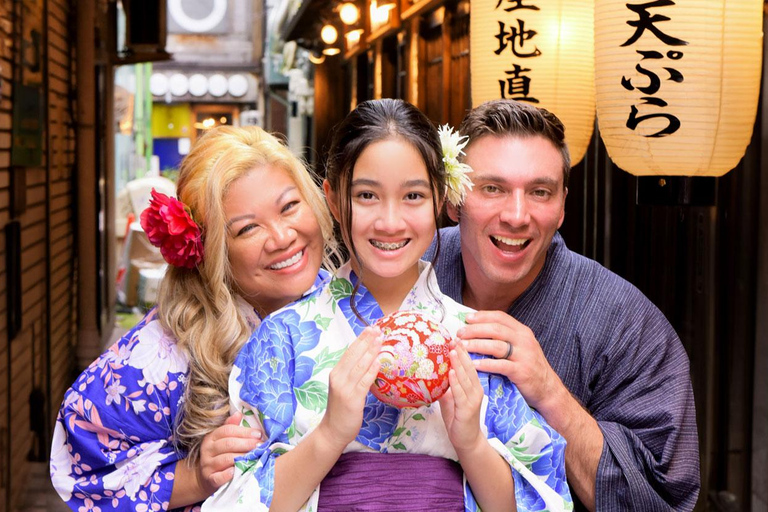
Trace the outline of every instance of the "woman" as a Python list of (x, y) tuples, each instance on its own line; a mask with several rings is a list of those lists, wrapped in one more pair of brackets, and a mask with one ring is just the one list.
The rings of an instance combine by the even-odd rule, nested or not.
[(66, 393), (55, 428), (51, 460), (51, 474), (55, 488), (71, 508), (82, 510), (106, 506), (139, 510), (180, 509), (200, 502), (233, 476), (234, 457), (257, 447), (260, 431), (242, 427), (239, 414), (229, 419), (228, 376), (235, 356), (263, 317), (299, 298), (315, 284), (321, 264), (334, 250), (332, 220), (319, 190), (303, 165), (281, 142), (257, 127), (213, 129), (202, 137), (182, 163), (177, 186), (179, 201), (154, 192), (150, 207), (142, 215), (142, 224), (151, 241), (158, 246), (170, 265), (159, 292), (158, 304), (141, 322), (86, 369)]
[[(268, 441), (239, 461), (233, 481), (204, 503), (203, 510), (336, 511), (340, 510), (455, 511), (570, 510), (573, 506), (565, 479), (564, 442), (526, 403), (514, 385), (502, 377), (477, 373), (464, 346), (453, 344), (448, 348), (423, 344), (402, 347), (402, 357), (411, 367), (448, 374), (449, 390), (435, 405), (399, 410), (376, 400), (369, 391), (380, 367), (381, 331), (369, 326), (384, 315), (400, 311), (418, 325), (414, 310), (439, 322), (454, 336), (470, 310), (440, 294), (431, 265), (419, 259), (436, 235), (437, 216), (445, 196), (460, 202), (464, 180), (455, 174), (448, 176), (443, 161), (454, 159), (460, 147), (442, 148), (438, 133), (425, 116), (414, 107), (397, 99), (363, 102), (342, 122), (334, 138), (324, 191), (352, 259), (310, 295), (269, 316), (237, 357), (229, 385), (236, 409), (263, 421)], [(428, 349), (451, 363), (437, 367), (424, 355)]]

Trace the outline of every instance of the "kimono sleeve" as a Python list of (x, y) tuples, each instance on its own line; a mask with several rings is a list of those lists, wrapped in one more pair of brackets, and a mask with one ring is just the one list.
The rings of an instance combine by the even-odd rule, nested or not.
[(291, 331), (282, 318), (278, 316), (265, 319), (237, 357), (229, 382), (232, 408), (243, 413), (244, 419), (249, 426), (263, 425), (267, 440), (257, 448), (236, 460), (234, 479), (219, 490), (203, 504), (203, 511), (214, 510), (233, 510), (267, 511), (271, 503), (274, 487), (274, 470), (276, 457), (294, 448), (289, 442), (289, 431), (292, 427), (296, 406), (296, 401), (293, 390), (295, 365)]
[(552, 511), (573, 510), (573, 503), (566, 480), (565, 465), (565, 439), (549, 426), (540, 414), (529, 407), (515, 386), (503, 377), (490, 374), (487, 378), (489, 401), (485, 416), (485, 420), (490, 444), (510, 464), (515, 484), (515, 496), (518, 511)]
[[(86, 369), (66, 393), (56, 421), (50, 459), (50, 471), (54, 488), (70, 508), (86, 510), (96, 507), (143, 511), (167, 509), (172, 491), (176, 463), (181, 457), (172, 444), (172, 431), (178, 402), (183, 392), (183, 376), (187, 364), (170, 350), (168, 358), (148, 357), (176, 344), (164, 336), (157, 323), (145, 319)], [(142, 368), (145, 361), (152, 362)]]
[(698, 446), (694, 402), (687, 355), (675, 332), (660, 312), (650, 305), (646, 312), (628, 320), (622, 330), (614, 335), (613, 353), (606, 355), (602, 365), (617, 369), (611, 372), (597, 370), (601, 375), (588, 407), (604, 436), (603, 450), (598, 467), (596, 483), (596, 505), (599, 510), (620, 511), (631, 509), (655, 510), (693, 510), (700, 488)]

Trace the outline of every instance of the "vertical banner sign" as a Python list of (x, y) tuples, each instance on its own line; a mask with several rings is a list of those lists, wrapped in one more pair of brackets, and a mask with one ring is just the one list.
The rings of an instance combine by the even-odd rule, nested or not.
[(24, 0), (17, 5), (19, 12), (17, 21), (20, 25), (21, 36), (20, 41), (20, 61), (17, 70), (13, 89), (14, 93), (11, 157), (11, 166), (36, 167), (42, 165), (43, 141), (43, 131), (45, 100), (43, 93), (43, 60), (44, 56), (43, 45), (43, 0)]
[(595, 114), (593, 0), (472, 0), (471, 5), (470, 28), (471, 84), (472, 104), (476, 106), (488, 100), (503, 98), (525, 101), (553, 112), (563, 121), (572, 158), (572, 165), (576, 165), (583, 157), (592, 135)]
[(763, 0), (667, 0), (618, 2), (611, 0), (596, 0), (595, 23), (597, 112), (600, 132), (610, 157), (619, 167), (635, 175), (721, 176), (735, 167), (741, 159), (750, 140), (755, 120), (761, 76)]

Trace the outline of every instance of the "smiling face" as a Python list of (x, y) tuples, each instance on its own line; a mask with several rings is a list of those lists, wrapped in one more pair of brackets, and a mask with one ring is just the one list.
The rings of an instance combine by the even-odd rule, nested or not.
[(566, 192), (563, 185), (563, 158), (551, 142), (541, 136), (525, 137), (486, 135), (472, 142), (466, 152), (466, 162), (475, 171), (470, 175), (475, 187), (468, 195), (460, 211), (449, 206), (448, 210), (451, 217), (459, 222), (462, 244), (462, 255), (466, 278), (464, 300), (469, 306), (485, 309), (489, 308), (506, 310), (517, 297), (532, 283), (543, 267), (551, 240), (563, 221)]
[(240, 294), (263, 316), (272, 312), (297, 299), (312, 286), (321, 265), (323, 250), (323, 241), (320, 228), (315, 216), (287, 171), (270, 165), (254, 169), (232, 183), (224, 197), (224, 209), (227, 222), (229, 260), (235, 287)]
[[(352, 260), (353, 267), (358, 274), (362, 265), (365, 285), (381, 303), (381, 294), (389, 290), (409, 291), (418, 277), (418, 261), (432, 241), (436, 228), (433, 205), (433, 194), (426, 166), (419, 152), (411, 144), (397, 138), (375, 142), (362, 151), (353, 168), (351, 186), (352, 221), (350, 233), (344, 233), (345, 243), (352, 242), (359, 261)], [(333, 214), (339, 219), (339, 201), (345, 200), (332, 191), (326, 181), (324, 185)]]

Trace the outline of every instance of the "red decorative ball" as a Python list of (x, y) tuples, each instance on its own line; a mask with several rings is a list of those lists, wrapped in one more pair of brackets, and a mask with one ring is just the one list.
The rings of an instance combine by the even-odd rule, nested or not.
[(432, 403), (442, 396), (449, 387), (448, 374), (450, 367), (450, 361), (448, 355), (451, 336), (443, 326), (415, 311), (397, 311), (378, 320), (374, 325), (380, 327), (384, 336), (383, 346), (378, 358), (381, 364), (381, 368), (374, 383), (371, 387), (371, 392), (381, 401), (399, 408), (418, 407)]

